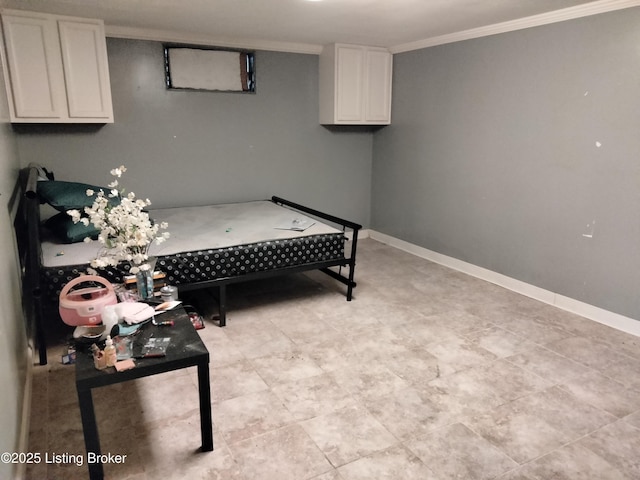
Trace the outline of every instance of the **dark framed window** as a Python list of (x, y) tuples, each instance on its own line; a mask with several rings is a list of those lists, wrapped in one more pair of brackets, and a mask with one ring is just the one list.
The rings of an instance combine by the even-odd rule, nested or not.
[(181, 89), (254, 93), (256, 84), (255, 75), (255, 56), (254, 52), (201, 47), (165, 45), (164, 49), (165, 63), (165, 78), (167, 89)]

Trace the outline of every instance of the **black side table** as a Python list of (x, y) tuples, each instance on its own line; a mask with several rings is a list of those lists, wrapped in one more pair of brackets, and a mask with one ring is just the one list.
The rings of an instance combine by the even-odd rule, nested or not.
[[(95, 369), (92, 355), (78, 352), (76, 362), (76, 384), (87, 455), (92, 454), (92, 458), (100, 458), (101, 451), (91, 389), (197, 365), (198, 379), (202, 451), (213, 451), (213, 443), (209, 366), (209, 353), (182, 306), (156, 317), (158, 321), (174, 320), (174, 326), (155, 326), (149, 321), (135, 337), (135, 344), (144, 344), (149, 337), (171, 337), (170, 344), (164, 357), (135, 359), (136, 365), (134, 369), (118, 372), (112, 367), (102, 370)], [(90, 479), (103, 479), (104, 474), (102, 462), (88, 463)]]

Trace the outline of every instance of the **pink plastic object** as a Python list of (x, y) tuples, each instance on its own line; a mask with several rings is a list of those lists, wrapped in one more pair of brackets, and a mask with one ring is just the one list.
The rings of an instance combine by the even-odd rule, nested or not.
[[(59, 312), (62, 319), (67, 325), (74, 326), (87, 326), (96, 325), (102, 322), (102, 312), (105, 306), (109, 305), (113, 305), (117, 303), (117, 298), (112, 284), (100, 276), (90, 275), (83, 275), (67, 283), (61, 291), (59, 301)], [(73, 288), (89, 282), (92, 282), (103, 286), (93, 286), (75, 289)]]

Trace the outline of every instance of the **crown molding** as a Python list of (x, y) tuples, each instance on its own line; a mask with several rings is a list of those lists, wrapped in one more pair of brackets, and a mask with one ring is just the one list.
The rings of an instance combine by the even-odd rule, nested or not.
[(399, 45), (390, 48), (391, 53), (400, 53), (450, 43), (488, 36), (503, 33), (565, 21), (632, 7), (640, 6), (640, 0), (600, 0), (574, 7), (567, 8), (514, 20), (435, 37)]
[(202, 45), (253, 50), (261, 50), (320, 55), (323, 46), (312, 44), (268, 41), (260, 40), (253, 40), (238, 38), (228, 38), (203, 35), (196, 35), (189, 33), (165, 30), (147, 29), (136, 28), (111, 25), (105, 25), (105, 33), (107, 37), (157, 41), (171, 43), (178, 43), (194, 45)]
[[(597, 0), (586, 4), (481, 27), (398, 45), (389, 48), (390, 53), (399, 53), (503, 33), (550, 24), (623, 9), (640, 6), (640, 0)], [(145, 29), (112, 25), (105, 25), (106, 36), (116, 38), (123, 38), (198, 45), (212, 45), (230, 48), (273, 51), (319, 55), (322, 50), (322, 45), (313, 44), (221, 37), (205, 35), (195, 35), (191, 33), (167, 30)]]

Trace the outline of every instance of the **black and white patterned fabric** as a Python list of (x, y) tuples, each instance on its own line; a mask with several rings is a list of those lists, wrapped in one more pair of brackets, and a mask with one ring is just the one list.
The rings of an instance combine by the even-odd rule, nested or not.
[[(344, 258), (344, 248), (346, 237), (341, 233), (332, 233), (289, 239), (280, 239), (224, 248), (190, 252), (159, 257), (155, 269), (166, 273), (165, 283), (177, 286), (241, 276), (251, 273), (278, 269)], [(42, 272), (42, 283), (44, 296), (50, 301), (57, 304), (60, 292), (67, 282), (86, 272), (87, 265), (75, 265), (73, 266), (44, 268)], [(128, 274), (129, 265), (123, 265), (122, 269), (113, 268), (102, 270), (98, 273), (113, 284), (122, 283), (124, 276)]]

